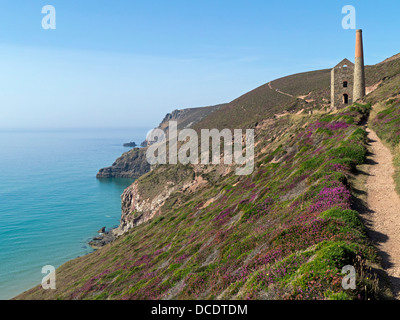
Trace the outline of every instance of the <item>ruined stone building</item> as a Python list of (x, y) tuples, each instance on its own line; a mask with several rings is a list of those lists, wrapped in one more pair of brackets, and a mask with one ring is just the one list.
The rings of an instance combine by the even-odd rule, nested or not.
[(356, 30), (356, 40), (355, 61), (354, 65), (349, 59), (344, 59), (331, 70), (331, 109), (333, 110), (338, 109), (357, 101), (365, 96), (365, 81), (364, 60), (362, 36), (362, 30)]

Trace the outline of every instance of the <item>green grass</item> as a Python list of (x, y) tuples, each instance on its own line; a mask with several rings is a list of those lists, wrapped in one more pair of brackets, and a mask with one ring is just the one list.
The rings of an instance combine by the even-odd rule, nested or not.
[(322, 217), (326, 219), (330, 218), (334, 219), (338, 219), (342, 221), (351, 229), (357, 230), (364, 231), (364, 226), (360, 220), (358, 212), (354, 210), (348, 210), (350, 209), (345, 210), (341, 208), (332, 208), (322, 213), (321, 216)]

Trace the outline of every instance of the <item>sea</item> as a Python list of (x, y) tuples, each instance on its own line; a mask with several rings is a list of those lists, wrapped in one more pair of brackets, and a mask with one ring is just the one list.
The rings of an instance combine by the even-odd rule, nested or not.
[(88, 254), (93, 251), (88, 243), (102, 227), (113, 228), (119, 224), (121, 213), (121, 195), (124, 189), (133, 183), (133, 179), (96, 179), (96, 174), (100, 168), (109, 166), (124, 152), (130, 149), (123, 147), (123, 143), (133, 141), (139, 144), (145, 139), (148, 128), (139, 128), (113, 129), (26, 129), (22, 130), (12, 129), (0, 129), (0, 300), (9, 299), (41, 283), (46, 274), (42, 272), (42, 268), (49, 265), (56, 268), (71, 259)]

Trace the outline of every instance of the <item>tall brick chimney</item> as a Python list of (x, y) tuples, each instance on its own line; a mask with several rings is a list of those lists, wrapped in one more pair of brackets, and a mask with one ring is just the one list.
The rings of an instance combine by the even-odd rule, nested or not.
[(353, 98), (354, 102), (359, 99), (363, 98), (365, 95), (365, 82), (364, 59), (363, 46), (362, 33), (362, 29), (358, 29), (356, 32), (356, 39), (355, 58), (354, 75)]

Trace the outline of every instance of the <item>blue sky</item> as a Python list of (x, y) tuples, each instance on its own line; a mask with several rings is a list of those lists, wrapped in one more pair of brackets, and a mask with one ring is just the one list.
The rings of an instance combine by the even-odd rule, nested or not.
[[(357, 11), (357, 28), (364, 29), (365, 64), (373, 64), (400, 52), (398, 13), (400, 9), (400, 1), (323, 0), (315, 1), (282, 0), (278, 1), (256, 0), (167, 0), (160, 1), (110, 0), (85, 1), (71, 0), (2, 0), (0, 4), (0, 128), (133, 127), (151, 128), (157, 125), (166, 113), (178, 108), (204, 106), (227, 102), (269, 81), (289, 74), (331, 67), (345, 57), (354, 60), (354, 30), (344, 30), (340, 24), (344, 16), (341, 12), (343, 5), (353, 5)], [(53, 5), (56, 10), (56, 30), (44, 30), (41, 25), (43, 5)]]

